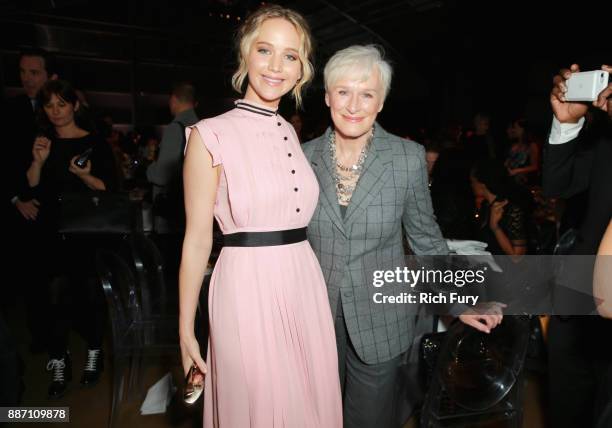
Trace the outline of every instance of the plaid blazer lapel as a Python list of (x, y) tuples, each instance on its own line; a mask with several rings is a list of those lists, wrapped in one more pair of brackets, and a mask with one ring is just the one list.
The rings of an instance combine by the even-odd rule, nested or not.
[(331, 220), (342, 233), (346, 236), (344, 225), (340, 211), (336, 193), (336, 184), (334, 179), (331, 158), (327, 149), (327, 145), (330, 129), (328, 129), (319, 143), (311, 162), (314, 171), (319, 182), (321, 196), (319, 199), (322, 207), (328, 214)]
[(344, 221), (347, 230), (350, 230), (350, 225), (365, 212), (366, 208), (374, 198), (378, 196), (380, 191), (384, 185), (392, 175), (392, 169), (390, 164), (392, 161), (392, 152), (388, 141), (385, 137), (387, 133), (376, 123), (375, 132), (370, 151), (365, 161), (363, 169), (355, 190), (348, 206)]

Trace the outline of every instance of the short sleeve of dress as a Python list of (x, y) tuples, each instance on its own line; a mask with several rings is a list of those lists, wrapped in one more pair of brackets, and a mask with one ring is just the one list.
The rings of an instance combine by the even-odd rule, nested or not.
[(205, 119), (193, 125), (185, 128), (186, 138), (185, 153), (191, 132), (196, 127), (205, 146), (211, 155), (213, 164), (213, 167), (222, 164), (221, 147), (218, 137), (206, 122)]

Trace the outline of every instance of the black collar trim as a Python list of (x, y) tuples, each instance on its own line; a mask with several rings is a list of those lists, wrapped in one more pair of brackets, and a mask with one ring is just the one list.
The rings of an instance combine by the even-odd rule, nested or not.
[(270, 116), (274, 116), (278, 113), (274, 110), (271, 110), (253, 105), (242, 101), (239, 101), (235, 103), (236, 108), (246, 110), (255, 113), (270, 117)]

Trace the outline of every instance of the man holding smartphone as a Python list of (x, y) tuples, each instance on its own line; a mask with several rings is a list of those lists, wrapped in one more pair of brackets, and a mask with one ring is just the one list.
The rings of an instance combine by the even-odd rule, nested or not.
[[(550, 100), (554, 116), (549, 139), (544, 156), (543, 185), (547, 196), (567, 198), (583, 191), (588, 191), (588, 202), (583, 220), (577, 231), (576, 244), (571, 253), (577, 255), (594, 255), (612, 216), (612, 97), (612, 83), (608, 85), (592, 103), (593, 107), (606, 111), (608, 115), (603, 132), (596, 136), (582, 132), (589, 103), (571, 102), (566, 99), (567, 81), (571, 75), (580, 71), (578, 65), (574, 64), (568, 69), (563, 69), (554, 77)], [(605, 382), (612, 367), (612, 322), (595, 315), (579, 315), (577, 301), (585, 296), (592, 306), (592, 298), (587, 296), (592, 284), (572, 284), (577, 287), (584, 287), (584, 294), (560, 287), (555, 293), (556, 305), (571, 302), (575, 316), (555, 316), (551, 318), (549, 329), (549, 367), (551, 426), (558, 427), (596, 426), (612, 394), (612, 386)], [(602, 70), (612, 72), (612, 66), (603, 65)]]

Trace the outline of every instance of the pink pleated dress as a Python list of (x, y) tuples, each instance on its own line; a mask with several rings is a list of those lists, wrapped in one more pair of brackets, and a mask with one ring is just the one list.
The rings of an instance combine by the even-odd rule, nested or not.
[[(308, 241), (288, 245), (261, 247), (224, 247), (212, 275), (209, 296), (209, 316), (210, 330), (204, 398), (204, 428), (283, 427), (341, 428), (342, 424), (342, 409), (334, 328), (322, 271)], [(186, 131), (197, 128), (216, 165), (222, 166), (214, 213), (223, 233), (276, 231), (306, 227), (316, 207), (319, 192), (317, 180), (301, 149), (292, 126), (273, 111), (250, 102), (238, 101), (234, 109), (222, 115), (201, 121)]]

